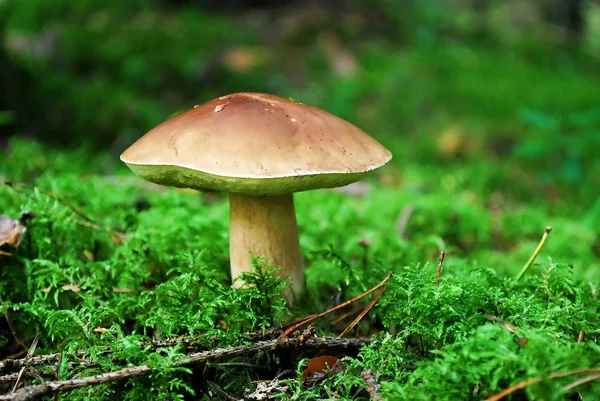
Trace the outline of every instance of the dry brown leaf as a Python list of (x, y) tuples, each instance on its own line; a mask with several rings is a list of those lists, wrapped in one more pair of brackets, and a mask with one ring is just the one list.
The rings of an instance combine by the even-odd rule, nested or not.
[(335, 366), (338, 361), (338, 357), (330, 356), (325, 355), (323, 356), (316, 357), (309, 360), (307, 368), (303, 372), (301, 378), (304, 383), (310, 375), (326, 373)]

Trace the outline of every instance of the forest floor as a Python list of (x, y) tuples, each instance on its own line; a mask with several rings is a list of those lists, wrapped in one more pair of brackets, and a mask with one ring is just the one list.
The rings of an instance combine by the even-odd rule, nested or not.
[[(318, 190), (296, 194), (297, 217), (306, 266), (306, 291), (300, 303), (289, 309), (279, 294), (284, 283), (265, 270), (248, 277), (257, 286), (232, 289), (228, 259), (228, 203), (225, 195), (164, 188), (147, 184), (122, 165), (114, 151), (64, 150), (16, 135), (1, 152), (0, 165), (0, 213), (16, 220), (22, 211), (34, 212), (19, 248), (1, 247), (13, 255), (0, 255), (1, 348), (0, 385), (9, 391), (18, 377), (20, 390), (1, 399), (28, 399), (34, 394), (61, 390), (61, 399), (202, 399), (319, 399), (499, 400), (504, 389), (515, 391), (510, 399), (591, 399), (600, 392), (600, 200), (598, 194), (600, 171), (600, 111), (598, 105), (600, 78), (588, 58), (526, 49), (475, 48), (447, 42), (444, 46), (406, 48), (400, 53), (383, 44), (354, 50), (363, 67), (351, 77), (289, 93), (277, 93), (329, 110), (358, 124), (394, 152), (393, 161), (359, 185), (339, 190)], [(330, 313), (282, 337), (290, 322), (328, 309)], [(538, 245), (548, 226), (552, 228), (536, 260), (521, 278), (517, 276)], [(375, 292), (340, 309), (332, 309), (385, 282)], [(346, 334), (345, 330), (366, 307), (372, 307)], [(38, 359), (24, 359), (29, 350)]]

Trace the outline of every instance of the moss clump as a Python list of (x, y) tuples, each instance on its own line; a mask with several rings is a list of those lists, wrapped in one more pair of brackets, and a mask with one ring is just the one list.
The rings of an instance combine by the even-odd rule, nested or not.
[[(51, 150), (15, 139), (3, 166), (14, 183), (0, 187), (3, 213), (15, 216), (22, 210), (35, 210), (24, 241), (13, 257), (1, 257), (0, 286), (2, 312), (16, 333), (6, 325), (1, 330), (4, 357), (19, 351), (39, 335), (36, 355), (62, 352), (61, 378), (90, 375), (147, 363), (155, 368), (151, 375), (63, 394), (65, 400), (108, 396), (133, 399), (152, 397), (209, 397), (207, 380), (234, 394), (244, 394), (254, 379), (272, 379), (279, 368), (304, 369), (301, 359), (315, 354), (293, 353), (239, 357), (234, 360), (262, 368), (246, 369), (209, 364), (203, 371), (174, 364), (176, 358), (184, 355), (187, 347), (227, 347), (255, 341), (245, 333), (277, 327), (289, 319), (324, 309), (334, 298), (347, 300), (379, 282), (389, 270), (394, 272), (381, 299), (353, 334), (376, 335), (375, 343), (344, 359), (346, 370), (306, 390), (297, 379), (285, 379), (289, 389), (282, 398), (315, 399), (326, 394), (349, 398), (365, 385), (359, 373), (370, 368), (376, 374), (386, 399), (481, 399), (521, 380), (600, 364), (600, 332), (597, 272), (587, 270), (594, 265), (582, 245), (563, 253), (564, 232), (555, 228), (538, 261), (520, 282), (513, 277), (534, 247), (534, 238), (528, 239), (528, 221), (523, 222), (524, 233), (514, 241), (525, 244), (513, 251), (495, 250), (488, 241), (490, 212), (458, 195), (450, 206), (447, 192), (400, 196), (401, 202), (417, 205), (406, 240), (396, 235), (393, 215), (400, 212), (394, 190), (374, 187), (368, 198), (349, 198), (329, 190), (298, 194), (298, 211), (303, 245), (307, 258), (307, 296), (295, 310), (288, 310), (279, 294), (285, 283), (273, 277), (273, 270), (258, 271), (245, 279), (255, 285), (241, 289), (232, 288), (229, 278), (226, 198), (191, 191), (151, 187), (127, 174), (105, 175), (76, 173), (85, 169), (86, 151), (56, 154), (54, 162), (45, 159)], [(565, 399), (560, 389), (577, 378), (547, 379), (524, 390), (530, 398)], [(319, 335), (337, 334), (349, 323), (348, 319), (332, 324), (332, 318), (316, 322)], [(434, 284), (436, 250), (449, 250), (438, 286)], [(155, 348), (151, 340), (193, 337), (192, 343)], [(440, 225), (455, 213), (467, 216), (461, 228)], [(39, 169), (47, 171), (33, 179), (34, 187), (18, 184)], [(576, 388), (583, 394), (595, 394), (598, 382)], [(467, 235), (475, 235), (466, 248), (449, 246), (453, 241), (464, 241)], [(76, 364), (76, 357), (93, 362), (91, 366)], [(512, 224), (499, 229), (517, 233)], [(576, 343), (581, 331), (585, 341)], [(37, 161), (27, 168), (25, 160)]]

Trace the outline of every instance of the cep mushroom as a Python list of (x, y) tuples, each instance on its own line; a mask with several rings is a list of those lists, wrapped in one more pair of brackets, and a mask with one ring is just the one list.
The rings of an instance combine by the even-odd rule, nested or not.
[(121, 159), (136, 174), (148, 181), (167, 186), (228, 192), (230, 207), (230, 258), (232, 279), (252, 270), (250, 255), (264, 256), (266, 262), (282, 268), (278, 274), (289, 279), (292, 293), (285, 294), (289, 301), (301, 293), (304, 285), (304, 269), (294, 205), (294, 193), (314, 189), (344, 186), (359, 180), (391, 159), (391, 152), (356, 126), (323, 110), (273, 95), (257, 93), (236, 93), (215, 99), (184, 112), (160, 124), (139, 139), (121, 155)]

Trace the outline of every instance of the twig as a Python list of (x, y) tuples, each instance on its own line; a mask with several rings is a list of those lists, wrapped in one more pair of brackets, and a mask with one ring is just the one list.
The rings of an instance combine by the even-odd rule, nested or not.
[(0, 396), (0, 400), (21, 401), (25, 401), (35, 399), (45, 395), (60, 391), (68, 391), (88, 386), (97, 385), (148, 374), (151, 370), (150, 365), (142, 365), (99, 375), (87, 377), (82, 379), (67, 380), (61, 381), (52, 381), (37, 385), (25, 387), (12, 394)]
[(332, 321), (333, 326), (334, 325), (341, 322), (342, 321), (351, 316), (360, 312), (361, 312), (361, 309), (358, 309), (350, 311), (346, 313), (345, 313), (339, 317)]
[(224, 362), (222, 363), (215, 363), (210, 365), (210, 366), (229, 367), (238, 367), (242, 368), (259, 369), (263, 369), (266, 367), (264, 366), (249, 363), (239, 362)]
[(279, 380), (283, 377), (284, 377), (288, 375), (292, 375), (296, 373), (296, 371), (292, 369), (287, 369), (282, 371), (281, 371), (271, 380)]
[[(529, 385), (543, 381), (543, 377), (536, 377), (518, 383), (504, 390), (485, 400), (486, 401), (497, 401), (512, 393)], [(547, 376), (549, 379), (553, 379), (565, 377), (573, 375), (577, 375), (591, 373), (596, 373), (600, 372), (600, 368), (592, 368), (588, 369), (582, 369), (566, 372), (554, 373)]]
[(9, 187), (15, 192), (20, 195), (25, 196), (32, 200), (35, 200), (34, 197), (27, 193), (19, 190), (15, 187), (13, 182), (9, 180), (3, 180), (5, 181), (0, 181), (0, 185), (5, 185)]
[[(19, 369), (23, 367), (28, 367), (46, 365), (53, 365), (58, 363), (61, 354), (57, 353), (45, 355), (35, 356), (29, 359), (6, 359), (0, 363), (0, 371), (9, 371)], [(360, 347), (365, 344), (369, 344), (373, 341), (368, 338), (350, 338), (348, 339), (329, 339), (329, 341), (325, 346), (332, 348), (344, 349)], [(77, 366), (92, 367), (97, 367), (96, 363), (87, 360), (79, 359), (85, 354), (81, 351), (78, 351), (73, 354), (80, 360), (76, 361)], [(321, 343), (308, 340), (304, 347), (308, 349), (317, 348)], [(165, 340), (157, 348), (172, 346), (178, 344), (178, 342)], [(111, 352), (111, 349), (107, 347), (98, 351), (98, 353), (107, 354)], [(194, 349), (191, 345), (189, 350)]]
[[(208, 346), (200, 346), (193, 343), (201, 339), (211, 341), (216, 341), (218, 337), (214, 336), (208, 338), (204, 337), (195, 338), (193, 337), (182, 336), (179, 337), (161, 340), (153, 340), (150, 345), (156, 348), (168, 347), (183, 344), (189, 349), (195, 349), (199, 350), (208, 348)], [(248, 338), (251, 341), (262, 341), (276, 338), (282, 334), (282, 330), (278, 328), (270, 328), (270, 329), (244, 333), (242, 337)]]
[[(29, 359), (25, 358), (21, 359), (6, 359), (0, 363), (0, 371), (9, 371), (19, 369), (23, 367), (27, 367), (43, 365), (51, 365), (55, 364), (59, 361), (60, 357), (59, 352), (54, 354), (43, 355), (37, 356), (33, 356)], [(94, 365), (93, 363), (86, 361), (80, 361), (78, 365), (86, 365), (84, 366)], [(76, 352), (75, 355), (79, 357), (83, 355), (83, 352)], [(111, 351), (109, 349), (99, 351), (102, 353), (107, 353)]]
[(17, 186), (33, 190), (37, 190), (44, 195), (58, 202), (69, 209), (74, 213), (84, 219), (88, 221), (93, 223), (94, 221), (74, 206), (52, 194), (36, 186), (24, 183), (17, 183), (10, 181), (6, 181), (4, 184), (14, 189)]
[[(210, 351), (199, 352), (177, 359), (176, 365), (186, 365), (202, 363), (220, 359), (260, 352), (268, 352), (284, 348), (295, 347), (318, 349), (342, 348), (371, 343), (372, 339), (364, 339), (311, 338), (313, 328), (309, 327), (303, 334), (296, 337), (287, 337), (258, 342), (252, 345), (218, 349)], [(0, 396), (0, 401), (25, 401), (59, 391), (68, 391), (89, 386), (112, 382), (145, 375), (151, 372), (152, 368), (148, 365), (143, 365), (92, 376), (71, 380), (53, 381), (22, 388), (12, 394)]]
[(76, 223), (84, 227), (85, 227), (98, 231), (102, 231), (116, 236), (120, 239), (123, 240), (127, 239), (127, 234), (118, 231), (114, 231), (106, 227), (101, 226), (93, 222), (81, 220), (75, 220), (75, 224)]
[(497, 401), (512, 393), (529, 385), (542, 381), (542, 378), (539, 377), (520, 382), (502, 391), (485, 400), (487, 401)]
[[(0, 372), (17, 370), (24, 366), (26, 367), (42, 365), (53, 365), (59, 362), (60, 357), (59, 353), (45, 355), (35, 356), (28, 359), (24, 358), (21, 359), (9, 358), (0, 361)], [(194, 344), (199, 338), (184, 336), (180, 337), (162, 340), (155, 340), (142, 343), (144, 347), (150, 346), (156, 349), (160, 348), (169, 347), (181, 344), (185, 345), (186, 351), (197, 351), (209, 349), (209, 346), (202, 346)], [(267, 330), (244, 333), (243, 336), (254, 342), (277, 338), (283, 332), (279, 329), (272, 328)], [(88, 361), (79, 361), (77, 365), (90, 367), (96, 365)], [(111, 352), (111, 347), (105, 347), (96, 351), (99, 353), (106, 354)], [(78, 351), (73, 354), (79, 358), (84, 358), (84, 352)], [(203, 339), (209, 341), (216, 341), (218, 337), (215, 336), (207, 338)]]
[(369, 311), (375, 304), (379, 299), (383, 293), (386, 287), (382, 287), (378, 294), (377, 294), (373, 299), (364, 309), (353, 321), (337, 338), (341, 338), (346, 334), (360, 322), (360, 321)]
[(561, 391), (565, 392), (569, 391), (578, 386), (586, 383), (600, 379), (600, 374), (594, 374), (596, 375), (591, 375), (578, 380), (571, 383), (561, 388)]
[(439, 286), (439, 281), (441, 274), (442, 267), (445, 257), (445, 252), (443, 249), (440, 253), (439, 259), (438, 262), (436, 269), (435, 281), (435, 285), (436, 287)]
[[(39, 377), (47, 377), (51, 378), (55, 377), (55, 372), (45, 369), (26, 369), (21, 378), (22, 379), (27, 379)], [(14, 382), (17, 378), (20, 372), (13, 372), (13, 373), (2, 375), (0, 377), (0, 385), (3, 383), (10, 383)]]
[(553, 227), (547, 226), (540, 242), (532, 255), (525, 265), (523, 267), (519, 274), (518, 275), (517, 274), (516, 281), (520, 280), (525, 273), (530, 267), (533, 263), (540, 252), (548, 236), (552, 229), (552, 228)]
[(215, 391), (215, 392), (220, 394), (230, 401), (237, 401), (241, 400), (241, 399), (237, 397), (230, 394), (224, 390), (216, 383), (212, 381), (208, 380), (205, 382), (207, 382), (209, 389)]
[(581, 331), (579, 333), (577, 342), (580, 343), (582, 343), (584, 338), (584, 333), (585, 332)]
[(390, 271), (386, 277), (378, 284), (369, 290), (358, 296), (332, 308), (324, 312), (306, 317), (306, 318), (293, 325), (283, 332), (280, 337), (285, 337), (287, 336), (297, 329), (319, 318), (327, 315), (345, 307), (359, 300), (380, 288), (391, 278), (392, 272)]
[(370, 396), (371, 400), (376, 401), (382, 401), (384, 400), (380, 393), (380, 387), (376, 380), (375, 376), (371, 369), (368, 369), (360, 373), (365, 383)]
[[(33, 342), (30, 346), (26, 356), (25, 359), (29, 359), (33, 354), (34, 353), (38, 343), (39, 339), (39, 332), (34, 338)], [(20, 381), (25, 371), (25, 367), (22, 367), (15, 381), (14, 385), (12, 389), (12, 393), (14, 393), (18, 387)]]
[(488, 320), (500, 323), (505, 329), (513, 333), (517, 333), (518, 328), (510, 323), (502, 319), (496, 317), (492, 315), (487, 314), (487, 315), (483, 316)]

